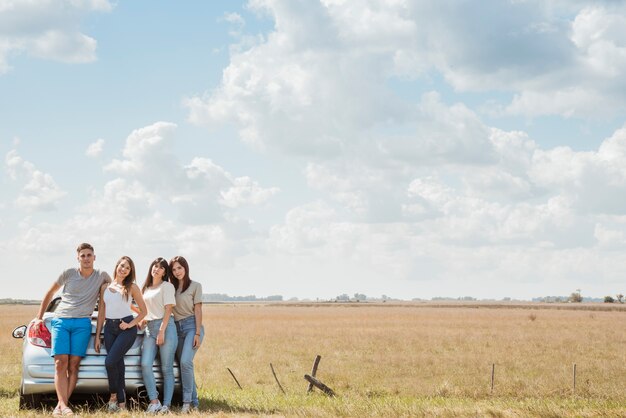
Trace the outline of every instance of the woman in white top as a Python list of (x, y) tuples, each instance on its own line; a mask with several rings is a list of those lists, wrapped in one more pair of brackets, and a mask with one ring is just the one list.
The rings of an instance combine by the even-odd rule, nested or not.
[[(174, 377), (173, 364), (178, 341), (176, 330), (172, 317), (172, 310), (176, 303), (174, 286), (168, 282), (169, 268), (166, 260), (159, 257), (151, 263), (147, 277), (142, 289), (143, 296), (147, 307), (148, 312), (143, 322), (146, 326), (143, 341), (141, 362), (143, 379), (147, 390), (150, 401), (147, 412), (152, 413), (160, 412), (165, 413), (169, 412), (174, 389)], [(153, 369), (157, 348), (160, 356), (161, 368), (163, 379), (163, 405), (159, 401)]]
[(192, 408), (198, 408), (199, 402), (195, 380), (193, 359), (202, 342), (204, 335), (204, 330), (202, 322), (202, 287), (199, 282), (191, 280), (189, 274), (189, 264), (183, 256), (176, 256), (170, 260), (169, 266), (172, 273), (171, 281), (176, 289), (176, 305), (173, 310), (179, 341), (178, 340), (177, 356), (181, 369), (182, 395), (183, 400), (182, 413), (190, 412)]
[[(114, 412), (125, 408), (126, 403), (125, 388), (125, 368), (124, 357), (135, 341), (137, 334), (137, 326), (147, 313), (147, 309), (140, 290), (135, 283), (135, 267), (131, 258), (124, 256), (118, 260), (114, 270), (114, 279), (110, 284), (106, 283), (101, 286), (94, 346), (95, 351), (100, 353), (101, 344), (100, 335), (104, 321), (104, 341), (107, 354), (105, 362), (109, 384), (110, 398), (108, 406), (109, 411)], [(138, 306), (138, 315), (134, 317), (131, 310), (133, 298)]]

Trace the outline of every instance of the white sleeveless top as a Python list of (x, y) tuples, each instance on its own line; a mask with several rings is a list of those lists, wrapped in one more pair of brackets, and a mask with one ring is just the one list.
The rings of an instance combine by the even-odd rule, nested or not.
[(114, 292), (107, 286), (104, 292), (104, 300), (106, 307), (105, 317), (108, 319), (120, 319), (133, 314), (130, 308), (132, 302), (132, 298), (129, 294), (128, 300), (125, 300), (120, 292)]

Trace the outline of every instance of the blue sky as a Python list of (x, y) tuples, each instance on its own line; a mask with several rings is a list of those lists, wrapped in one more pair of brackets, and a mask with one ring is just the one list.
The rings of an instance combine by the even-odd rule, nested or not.
[(95, 245), (98, 267), (110, 271), (120, 255), (134, 258), (141, 284), (152, 258), (185, 255), (190, 261), (192, 278), (201, 282), (205, 292), (326, 299), (342, 293), (411, 298), (472, 296), (490, 298), (566, 295), (579, 288), (588, 297), (623, 293), (626, 240), (626, 80), (626, 7), (622, 2), (540, 1), (535, 0), (464, 2), (250, 0), (205, 2), (74, 0), (0, 1), (0, 185), (0, 261), (15, 284), (4, 290), (3, 297), (38, 298), (64, 267), (75, 264), (74, 247), (84, 240)]

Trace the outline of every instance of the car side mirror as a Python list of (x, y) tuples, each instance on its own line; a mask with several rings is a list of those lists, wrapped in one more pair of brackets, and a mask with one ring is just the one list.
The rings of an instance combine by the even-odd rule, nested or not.
[(22, 325), (15, 328), (12, 333), (13, 338), (22, 339), (23, 339), (26, 334), (27, 325)]

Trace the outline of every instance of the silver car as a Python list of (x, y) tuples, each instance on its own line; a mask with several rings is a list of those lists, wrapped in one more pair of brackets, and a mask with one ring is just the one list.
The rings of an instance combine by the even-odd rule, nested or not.
[[(21, 325), (13, 330), (13, 338), (23, 338), (22, 375), (19, 393), (20, 397), (20, 408), (40, 408), (43, 403), (56, 395), (54, 384), (54, 375), (55, 371), (54, 360), (51, 356), (51, 347), (50, 322), (61, 298), (54, 298), (47, 308), (43, 318), (44, 326), (39, 330), (32, 327), (33, 321), (27, 325)], [(102, 394), (107, 401), (109, 392), (107, 374), (105, 366), (106, 349), (103, 342), (100, 354), (93, 350), (97, 316), (97, 310), (92, 315), (92, 334), (86, 355), (80, 363), (77, 385), (73, 397), (84, 395), (95, 395)], [(126, 390), (127, 396), (140, 398), (145, 398), (145, 389), (142, 378), (141, 363), (141, 348), (144, 331), (140, 330), (133, 345), (125, 357), (125, 366)], [(176, 360), (174, 365), (175, 383), (174, 399), (180, 398), (181, 394), (180, 369)], [(159, 358), (157, 354), (153, 368), (159, 392), (162, 393), (162, 381)]]

